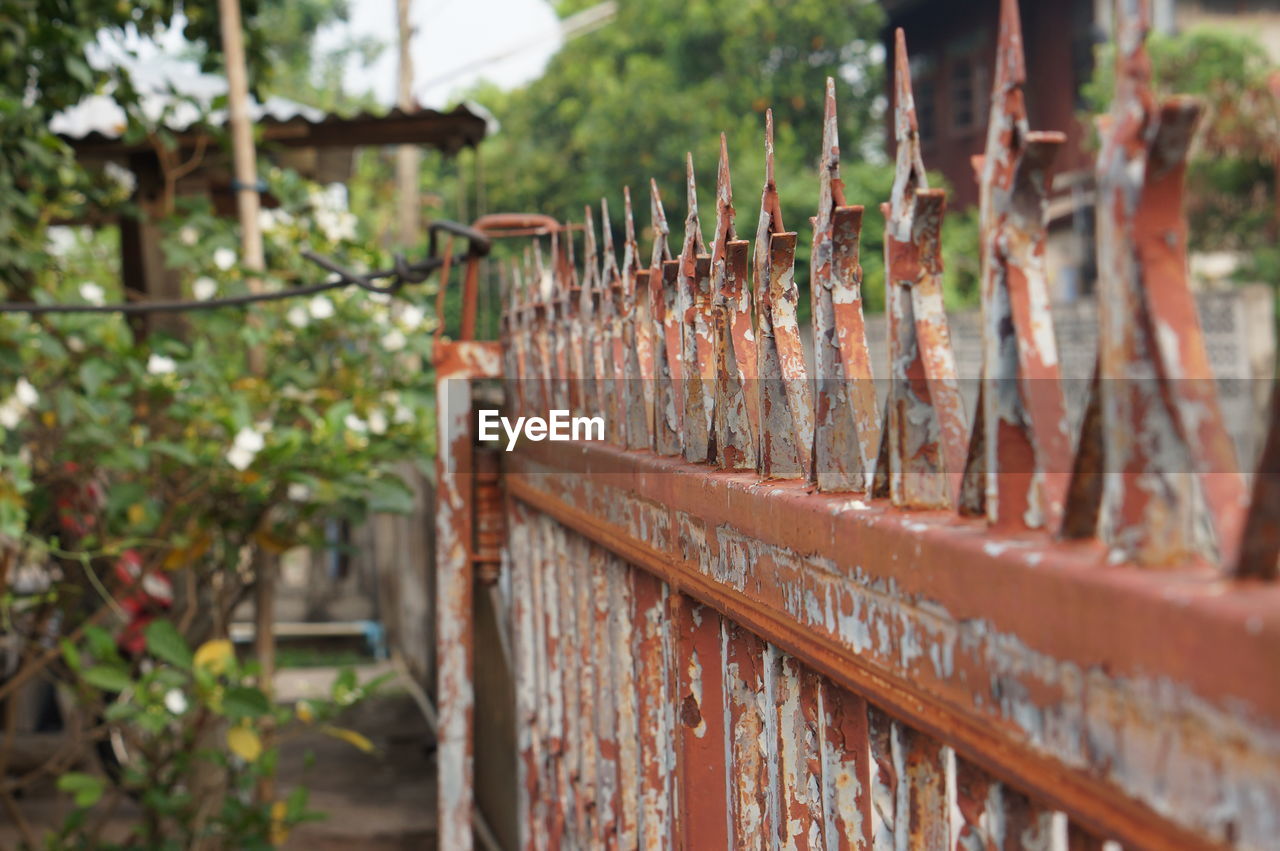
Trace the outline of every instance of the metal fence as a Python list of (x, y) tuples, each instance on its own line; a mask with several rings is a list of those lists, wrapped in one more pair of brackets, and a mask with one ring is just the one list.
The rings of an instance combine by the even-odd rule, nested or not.
[(959, 390), (939, 281), (944, 192), (928, 187), (917, 135), (905, 41), (896, 44), (897, 177), (886, 215), (887, 404), (876, 401), (862, 310), (859, 229), (864, 210), (842, 195), (833, 87), (829, 82), (811, 277), (814, 352), (811, 372), (797, 323), (796, 238), (782, 222), (770, 157), (754, 245), (736, 234), (727, 155), (722, 146), (712, 239), (704, 245), (691, 166), (683, 247), (673, 257), (657, 185), (651, 187), (652, 256), (641, 260), (628, 196), (620, 267), (605, 212), (601, 258), (589, 210), (579, 271), (572, 230), (541, 218), (479, 222), (476, 227), (535, 237), (525, 270), (511, 277), (501, 343), (442, 340), (437, 349), (440, 416), (438, 543), (441, 848), (471, 847), (473, 672), (471, 621), (475, 563), (493, 564), (494, 480), (476, 500), (474, 381), (502, 378), (508, 415), (604, 414), (608, 439), (555, 444), (528, 439), (501, 458), (502, 569), (516, 688), (517, 811), (523, 847), (1093, 848), (1280, 847), (1280, 523), (1280, 425), (1273, 410), (1258, 476), (1241, 474), (1221, 411), (1187, 277), (1181, 182), (1198, 106), (1185, 97), (1156, 102), (1149, 84), (1144, 5), (1120, 3), (1116, 95), (1098, 159), (1099, 349), (1080, 427), (1069, 425), (1047, 293), (1043, 218), (1049, 167), (1062, 135), (1029, 130), (1021, 92), (1024, 70), (1016, 3), (1004, 0), (986, 154), (979, 163), (984, 357), (977, 407), (969, 420)]

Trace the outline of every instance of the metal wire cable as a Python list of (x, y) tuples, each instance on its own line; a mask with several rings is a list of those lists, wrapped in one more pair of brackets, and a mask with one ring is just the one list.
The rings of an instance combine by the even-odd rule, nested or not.
[[(332, 280), (274, 291), (203, 300), (173, 300), (102, 304), (40, 304), (32, 302), (0, 302), (0, 314), (17, 313), (32, 315), (59, 314), (121, 314), (128, 315), (183, 312), (238, 307), (317, 294), (331, 290), (355, 286), (372, 293), (394, 295), (407, 284), (421, 283), (447, 262), (445, 257), (436, 256), (438, 232), (445, 232), (462, 236), (468, 240), (468, 249), (448, 258), (450, 265), (462, 263), (470, 259), (487, 255), (491, 246), (489, 238), (481, 232), (455, 222), (439, 221), (429, 225), (430, 239), (428, 258), (411, 264), (401, 255), (395, 255), (393, 267), (361, 274), (345, 267), (333, 259), (309, 250), (303, 250), (302, 256), (337, 276)], [(390, 280), (388, 284), (378, 284), (379, 280)]]

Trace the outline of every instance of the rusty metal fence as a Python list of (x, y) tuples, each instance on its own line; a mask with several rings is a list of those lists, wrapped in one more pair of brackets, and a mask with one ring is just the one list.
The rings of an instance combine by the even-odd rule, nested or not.
[[(579, 270), (573, 229), (539, 217), (482, 221), (477, 228), (534, 237), (526, 264), (509, 277), (501, 342), (439, 341), (440, 422), (438, 547), (441, 848), (471, 847), (473, 694), (470, 608), (477, 561), (492, 565), (496, 512), (504, 527), (501, 559), (516, 687), (518, 818), (522, 847), (1073, 848), (1280, 848), (1280, 425), (1273, 410), (1258, 475), (1242, 475), (1221, 412), (1188, 282), (1181, 191), (1197, 103), (1152, 96), (1143, 3), (1120, 3), (1116, 95), (1098, 159), (1099, 356), (1079, 433), (1069, 428), (1048, 299), (1043, 221), (1049, 170), (1061, 134), (1029, 130), (1022, 94), (1024, 70), (1016, 2), (1004, 0), (986, 154), (979, 162), (984, 360), (978, 403), (970, 421), (961, 402), (940, 285), (944, 191), (929, 187), (920, 154), (904, 36), (896, 39), (897, 180), (884, 210), (890, 361), (887, 404), (877, 401), (864, 329), (858, 235), (864, 210), (842, 194), (833, 84), (828, 84), (819, 200), (812, 230), (812, 373), (797, 318), (796, 235), (782, 222), (766, 129), (767, 169), (754, 245), (736, 233), (727, 152), (722, 144), (711, 244), (704, 244), (690, 162), (683, 247), (673, 256), (658, 186), (649, 187), (654, 244), (647, 266), (640, 256), (628, 193), (620, 267), (605, 209), (600, 252), (588, 208)], [(487, 491), (477, 515), (475, 380), (503, 380), (508, 415), (604, 414), (606, 441), (525, 442), (501, 458), (505, 508)]]

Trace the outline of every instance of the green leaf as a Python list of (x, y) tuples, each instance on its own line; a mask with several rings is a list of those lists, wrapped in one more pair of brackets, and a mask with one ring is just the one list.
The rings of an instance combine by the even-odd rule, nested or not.
[(185, 640), (169, 620), (156, 620), (147, 626), (145, 634), (148, 651), (158, 658), (182, 669), (190, 669), (193, 657), (192, 652)]
[(82, 665), (79, 652), (72, 642), (64, 638), (59, 641), (60, 649), (64, 662), (71, 671), (78, 673), (82, 670)]
[(97, 395), (99, 390), (104, 384), (108, 383), (113, 376), (115, 371), (109, 364), (102, 360), (92, 359), (84, 362), (79, 369), (79, 377), (89, 395)]
[(84, 635), (90, 653), (94, 659), (100, 662), (113, 662), (119, 664), (123, 664), (114, 639), (106, 630), (92, 625), (85, 628)]
[(255, 687), (243, 686), (234, 686), (227, 689), (222, 702), (223, 710), (226, 716), (232, 719), (242, 719), (259, 717), (269, 711), (271, 705), (263, 692)]
[(80, 808), (87, 808), (93, 806), (102, 796), (105, 790), (105, 785), (102, 779), (82, 772), (69, 772), (64, 774), (58, 779), (57, 788), (61, 791), (71, 794), (76, 806)]
[(99, 665), (86, 669), (81, 676), (89, 684), (95, 687), (108, 692), (121, 692), (130, 687), (132, 681), (127, 671), (120, 667), (104, 665)]

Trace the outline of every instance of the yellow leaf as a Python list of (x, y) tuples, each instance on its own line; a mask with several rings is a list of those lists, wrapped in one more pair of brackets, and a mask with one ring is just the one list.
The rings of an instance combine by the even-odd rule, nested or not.
[(139, 526), (145, 522), (147, 515), (146, 507), (141, 503), (136, 503), (129, 506), (127, 510), (127, 518), (129, 523), (133, 526)]
[(204, 643), (197, 649), (194, 655), (194, 664), (198, 667), (203, 668), (215, 675), (225, 673), (229, 663), (234, 657), (234, 647), (228, 639), (215, 639)]
[(269, 840), (273, 846), (280, 847), (288, 840), (289, 828), (284, 822), (288, 811), (288, 807), (285, 801), (277, 801), (272, 804), (271, 811), (271, 821), (269, 833)]
[(262, 743), (256, 731), (246, 726), (237, 726), (229, 729), (226, 737), (228, 746), (232, 752), (247, 762), (254, 762), (260, 757), (262, 750)]
[(309, 701), (305, 700), (299, 700), (295, 707), (295, 712), (298, 719), (304, 723), (311, 723), (314, 719), (314, 712)]
[(291, 542), (282, 536), (276, 535), (269, 530), (264, 529), (254, 533), (254, 540), (262, 549), (271, 554), (277, 555), (283, 553), (291, 547)]
[(50, 428), (57, 424), (57, 416), (55, 412), (47, 410), (41, 414), (41, 418), (44, 425)]
[(176, 570), (196, 561), (207, 552), (211, 545), (212, 539), (209, 533), (201, 531), (189, 545), (172, 549), (166, 555), (162, 564), (164, 570), (171, 571)]
[(374, 751), (374, 745), (370, 740), (358, 732), (347, 729), (326, 725), (320, 728), (326, 734), (345, 741), (351, 744), (362, 751), (367, 753)]

